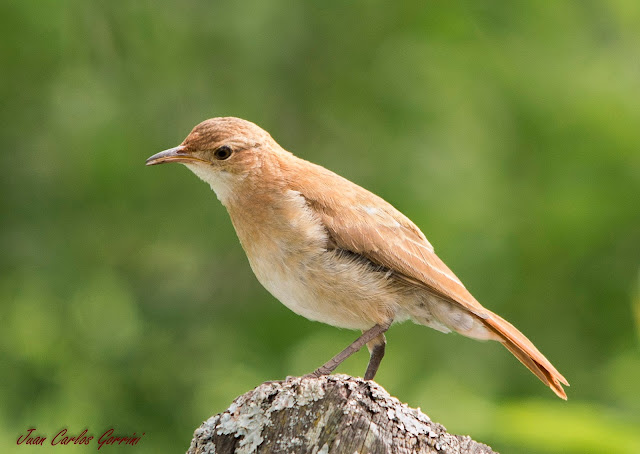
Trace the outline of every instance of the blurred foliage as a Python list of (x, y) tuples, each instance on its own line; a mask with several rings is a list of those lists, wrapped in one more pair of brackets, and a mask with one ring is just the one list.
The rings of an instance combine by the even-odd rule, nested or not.
[[(184, 451), (198, 423), (227, 407), (233, 398), (266, 380), (306, 373), (340, 350), (358, 334), (310, 322), (289, 312), (256, 283), (224, 210), (206, 185), (179, 166), (143, 167), (147, 156), (179, 143), (196, 123), (212, 116), (237, 115), (262, 125), (286, 148), (343, 175), (385, 197), (416, 222), (477, 298), (523, 330), (570, 380), (569, 402), (561, 402), (497, 344), (485, 344), (407, 324), (390, 329), (388, 353), (376, 380), (401, 399), (422, 409), (453, 432), (470, 434), (502, 452), (640, 453), (640, 258), (640, 3), (633, 0), (493, 3), (459, 0), (452, 2), (293, 2), (285, 1), (209, 2), (6, 0), (0, 3), (1, 152), (0, 361), (0, 436), (3, 452), (32, 452), (14, 441), (31, 426), (52, 437), (63, 426), (78, 434), (86, 427), (97, 436), (110, 426), (123, 433), (147, 433), (134, 449), (140, 453)], [(368, 354), (362, 351), (338, 370), (358, 376), (364, 372)]]

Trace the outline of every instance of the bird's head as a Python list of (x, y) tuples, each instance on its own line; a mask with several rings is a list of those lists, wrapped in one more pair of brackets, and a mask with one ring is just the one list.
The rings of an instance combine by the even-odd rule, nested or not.
[(261, 167), (262, 161), (268, 154), (279, 147), (267, 132), (251, 122), (233, 117), (219, 117), (206, 120), (196, 126), (178, 147), (171, 148), (156, 154), (147, 159), (146, 165), (153, 165), (171, 162), (177, 162), (182, 163), (203, 180), (209, 184), (221, 201), (225, 203), (234, 190), (252, 171)]

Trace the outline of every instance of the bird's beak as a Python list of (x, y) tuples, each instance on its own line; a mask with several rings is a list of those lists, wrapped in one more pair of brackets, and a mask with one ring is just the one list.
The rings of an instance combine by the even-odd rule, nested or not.
[(181, 145), (179, 146), (162, 151), (150, 157), (146, 161), (147, 166), (165, 163), (170, 162), (189, 162), (198, 161), (205, 162), (205, 161), (186, 153), (184, 153), (185, 147)]

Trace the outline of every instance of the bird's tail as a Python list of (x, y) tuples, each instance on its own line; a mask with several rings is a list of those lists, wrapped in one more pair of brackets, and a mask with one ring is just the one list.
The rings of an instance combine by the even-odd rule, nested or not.
[(561, 398), (566, 401), (567, 397), (562, 385), (570, 386), (568, 382), (533, 344), (529, 339), (511, 324), (496, 314), (490, 313), (489, 317), (482, 320), (489, 329), (497, 334), (501, 343), (521, 362), (543, 382), (547, 385)]

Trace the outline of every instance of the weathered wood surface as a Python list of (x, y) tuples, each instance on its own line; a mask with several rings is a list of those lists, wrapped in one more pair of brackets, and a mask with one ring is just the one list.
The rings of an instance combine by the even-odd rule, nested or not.
[(419, 410), (411, 408), (391, 396), (377, 383), (343, 375), (334, 375), (317, 378), (292, 377), (283, 382), (266, 383), (237, 398), (226, 411), (208, 419), (196, 430), (187, 454), (271, 453), (348, 454), (410, 453), (487, 454), (495, 453), (489, 447), (464, 436), (449, 434), (443, 426), (433, 422)]

